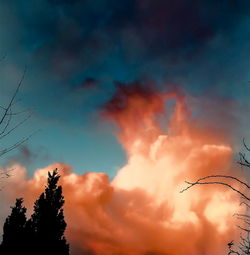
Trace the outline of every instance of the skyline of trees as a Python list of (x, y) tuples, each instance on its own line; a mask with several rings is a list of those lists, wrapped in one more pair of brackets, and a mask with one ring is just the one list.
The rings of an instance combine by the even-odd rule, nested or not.
[(48, 172), (47, 186), (45, 187), (45, 191), (41, 193), (40, 197), (34, 202), (34, 211), (30, 218), (27, 221), (26, 214), (27, 209), (22, 205), (24, 200), (21, 198), (17, 198), (15, 205), (12, 209), (11, 214), (6, 219), (3, 229), (3, 239), (0, 248), (0, 255), (13, 255), (17, 253), (31, 255), (31, 254), (42, 255), (69, 255), (69, 246), (64, 235), (65, 230), (67, 225), (64, 219), (63, 205), (65, 201), (62, 192), (62, 186), (58, 186), (58, 182), (60, 177), (56, 168), (52, 173)]

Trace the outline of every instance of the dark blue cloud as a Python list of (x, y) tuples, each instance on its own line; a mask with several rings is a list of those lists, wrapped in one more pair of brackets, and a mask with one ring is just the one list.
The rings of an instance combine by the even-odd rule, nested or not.
[(193, 95), (205, 95), (209, 97), (234, 99), (239, 103), (243, 120), (244, 112), (249, 108), (248, 97), (250, 90), (248, 83), (250, 79), (249, 67), (250, 51), (250, 2), (246, 0), (182, 0), (178, 1), (168, 0), (56, 0), (12, 1), (2, 0), (0, 4), (0, 51), (7, 54), (5, 64), (12, 67), (4, 69), (6, 74), (2, 78), (3, 84), (14, 87), (13, 76), (17, 82), (19, 75), (27, 63), (28, 71), (24, 86), (23, 101), (24, 106), (31, 107), (42, 122), (49, 122), (58, 127), (68, 126), (70, 130), (85, 126), (98, 125), (95, 121), (97, 111), (111, 98), (115, 91), (114, 80), (126, 84), (136, 81), (154, 81), (161, 86), (168, 84), (180, 86)]
[[(249, 23), (250, 5), (249, 1), (223, 0), (218, 1), (212, 0), (199, 1), (191, 0), (174, 1), (166, 0), (128, 0), (124, 1), (108, 0), (93, 1), (89, 0), (49, 0), (45, 1), (37, 0), (24, 3), (17, 1), (6, 1), (2, 2), (3, 20), (7, 27), (1, 33), (3, 51), (12, 56), (17, 63), (29, 63), (32, 75), (40, 78), (36, 83), (37, 91), (41, 94), (47, 95), (49, 102), (56, 95), (62, 98), (72, 89), (82, 84), (87, 85), (89, 77), (98, 80), (103, 93), (110, 93), (113, 81), (130, 82), (137, 80), (153, 79), (162, 82), (177, 84), (184, 87), (194, 93), (205, 93), (207, 89), (212, 90), (219, 95), (227, 94), (231, 96), (234, 92), (238, 82), (245, 82), (248, 78), (247, 70), (243, 57), (248, 58)], [(102, 96), (94, 97), (90, 99), (101, 105)], [(225, 90), (225, 86), (229, 85), (230, 89)], [(69, 97), (67, 101), (71, 104)]]
[[(27, 16), (27, 12), (20, 14), (22, 19), (26, 20), (28, 38), (24, 42), (32, 43), (30, 31), (34, 31), (33, 41), (33, 47), (26, 45), (32, 52), (33, 61), (52, 75), (70, 81), (77, 76), (93, 76), (109, 81), (106, 76), (112, 76), (117, 80), (127, 81), (142, 78), (146, 76), (161, 77), (172, 82), (172, 76), (188, 76), (190, 72), (195, 72), (195, 64), (206, 67), (209, 60), (227, 62), (222, 68), (228, 68), (227, 50), (239, 46), (226, 44), (234, 39), (234, 34), (244, 21), (248, 20), (249, 8), (247, 1), (173, 1), (151, 0), (145, 1), (136, 0), (122, 1), (102, 1), (74, 1), (67, 4), (63, 1), (50, 2), (46, 5), (41, 4), (39, 11), (42, 15), (35, 16), (32, 9)], [(220, 73), (212, 70), (213, 77), (217, 83), (217, 77)], [(242, 31), (242, 37), (246, 31)], [(27, 19), (30, 14), (31, 20)]]
[[(162, 75), (168, 78), (167, 72), (189, 72), (192, 67), (187, 66), (190, 62), (200, 60), (205, 66), (207, 55), (211, 49), (210, 43), (217, 43), (216, 48), (223, 50), (225, 42), (232, 39), (232, 35), (244, 21), (248, 19), (250, 5), (247, 0), (237, 1), (233, 0), (227, 1), (201, 1), (187, 0), (181, 1), (159, 0), (132, 0), (122, 1), (108, 0), (92, 1), (88, 0), (82, 1), (51, 0), (47, 1), (36, 0), (25, 4), (16, 1), (5, 4), (5, 8), (14, 10), (14, 14), (19, 24), (13, 31), (18, 30), (18, 37), (16, 41), (21, 49), (25, 49), (31, 57), (31, 63), (41, 70), (63, 80), (72, 79), (79, 75), (103, 77), (105, 73), (112, 71), (116, 79), (132, 79), (147, 75), (154, 77)], [(128, 74), (119, 77), (120, 69)], [(215, 59), (223, 55), (222, 51)]]

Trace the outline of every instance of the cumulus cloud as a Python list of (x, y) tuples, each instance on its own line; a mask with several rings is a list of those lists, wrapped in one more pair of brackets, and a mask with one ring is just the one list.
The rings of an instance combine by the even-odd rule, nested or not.
[[(236, 238), (238, 233), (235, 226), (235, 221), (232, 217), (233, 213), (239, 209), (239, 198), (231, 191), (219, 186), (207, 187), (200, 187), (181, 194), (179, 190), (183, 189), (185, 179), (193, 180), (202, 176), (215, 173), (232, 174), (231, 161), (232, 149), (224, 136), (214, 135), (221, 130), (205, 128), (189, 120), (190, 116), (186, 103), (185, 96), (175, 91), (168, 93), (160, 93), (149, 90), (145, 91), (137, 84), (132, 87), (122, 87), (104, 107), (104, 116), (115, 121), (119, 129), (118, 138), (123, 146), (127, 153), (127, 164), (119, 170), (111, 182), (106, 173), (86, 173), (81, 175), (74, 173), (69, 165), (57, 163), (35, 171), (32, 178), (27, 178), (27, 170), (18, 164), (12, 166), (16, 173), (13, 177), (6, 180), (5, 188), (0, 195), (4, 205), (12, 203), (16, 196), (23, 196), (30, 213), (34, 201), (42, 191), (45, 185), (48, 171), (58, 168), (61, 176), (60, 183), (63, 187), (63, 193), (65, 197), (65, 215), (68, 225), (66, 234), (72, 248), (72, 254), (86, 254), (111, 255), (123, 254), (128, 255), (183, 255), (188, 253), (196, 255), (205, 254), (219, 254), (225, 252), (227, 242)], [(165, 126), (160, 125), (160, 115), (164, 115), (166, 101), (175, 100), (172, 113)], [(6, 211), (1, 214), (2, 219), (6, 215)]]

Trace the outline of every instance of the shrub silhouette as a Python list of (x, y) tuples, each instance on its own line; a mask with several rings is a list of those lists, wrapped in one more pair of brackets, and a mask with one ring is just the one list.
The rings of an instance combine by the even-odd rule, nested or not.
[(19, 254), (25, 254), (26, 249), (25, 249), (27, 244), (26, 235), (26, 227), (25, 229), (26, 221), (26, 208), (22, 206), (23, 200), (22, 198), (18, 198), (20, 199), (16, 199), (16, 201), (15, 205), (12, 209), (11, 214), (7, 217), (3, 227), (3, 238), (2, 243), (0, 247), (0, 254), (3, 255), (7, 254), (9, 255), (21, 253)]

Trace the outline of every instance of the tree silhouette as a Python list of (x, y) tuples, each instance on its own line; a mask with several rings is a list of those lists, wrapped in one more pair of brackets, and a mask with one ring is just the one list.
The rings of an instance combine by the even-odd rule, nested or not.
[(64, 232), (66, 228), (66, 223), (64, 219), (63, 208), (64, 202), (64, 198), (62, 195), (62, 187), (57, 185), (60, 177), (58, 173), (56, 168), (52, 173), (48, 172), (48, 180), (47, 185), (44, 192), (40, 195), (39, 199), (35, 203), (34, 208), (34, 212), (31, 217), (31, 218), (27, 223), (27, 228), (29, 235), (30, 239), (32, 243), (30, 247), (30, 254), (45, 255), (43, 254), (50, 255), (54, 254), (63, 255), (69, 255), (69, 246), (64, 236)]
[(14, 207), (12, 207), (12, 211), (11, 213), (7, 218), (4, 224), (3, 231), (3, 238), (2, 243), (0, 247), (0, 254), (3, 255), (21, 254), (25, 254), (26, 238), (26, 231), (25, 227), (26, 221), (26, 208), (22, 206), (23, 200), (22, 198), (18, 198), (20, 199), (16, 199), (16, 202)]

